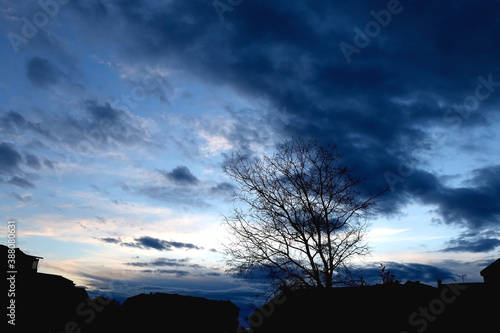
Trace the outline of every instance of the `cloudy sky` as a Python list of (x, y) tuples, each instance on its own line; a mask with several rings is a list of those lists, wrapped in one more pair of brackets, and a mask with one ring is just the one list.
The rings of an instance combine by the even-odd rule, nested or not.
[(478, 271), (500, 256), (500, 115), (500, 43), (500, 5), (495, 1), (309, 1), (219, 0), (82, 1), (72, 0), (12, 1), (0, 0), (0, 212), (6, 228), (9, 218), (17, 221), (17, 245), (27, 253), (43, 256), (40, 271), (64, 275), (90, 291), (110, 293), (116, 297), (151, 291), (187, 293), (244, 303), (255, 293), (259, 286), (225, 275), (221, 244), (225, 236), (221, 218), (231, 207), (226, 198), (233, 185), (221, 172), (220, 163), (233, 151), (259, 154), (272, 151), (275, 144), (292, 137), (317, 138), (320, 143), (336, 143), (346, 162), (366, 179), (365, 187), (374, 192), (387, 186), (391, 189), (381, 200), (368, 237), (373, 253), (358, 264), (369, 274), (381, 261), (401, 279), (418, 279), (431, 283), (438, 275), (448, 283), (467, 273), (467, 281), (482, 281)]

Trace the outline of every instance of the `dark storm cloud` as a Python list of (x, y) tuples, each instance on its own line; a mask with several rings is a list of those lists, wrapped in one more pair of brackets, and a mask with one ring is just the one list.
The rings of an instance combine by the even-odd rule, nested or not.
[[(493, 178), (492, 182), (482, 184), (475, 177), (471, 183), (455, 188), (446, 186), (436, 174), (419, 166), (429, 161), (422, 155), (440, 142), (429, 133), (434, 129), (457, 135), (456, 129), (487, 128), (500, 100), (500, 68), (495, 65), (500, 54), (497, 37), (500, 33), (499, 3), (491, 0), (475, 2), (465, 0), (432, 2), (401, 1), (397, 11), (386, 25), (379, 22), (380, 31), (369, 36), (364, 32), (369, 22), (377, 22), (376, 15), (387, 9), (388, 1), (358, 1), (354, 3), (320, 0), (309, 3), (257, 0), (244, 2), (224, 14), (224, 21), (210, 2), (174, 0), (151, 6), (150, 2), (132, 1), (73, 5), (73, 9), (84, 21), (93, 20), (86, 27), (89, 35), (100, 27), (107, 32), (98, 38), (112, 38), (122, 47), (120, 57), (144, 67), (151, 63), (186, 71), (207, 83), (230, 87), (247, 98), (266, 102), (266, 108), (273, 110), (257, 121), (270, 127), (270, 131), (251, 125), (257, 123), (250, 115), (261, 111), (227, 109), (237, 124), (230, 130), (204, 124), (209, 132), (223, 136), (237, 148), (249, 152), (253, 142), (268, 142), (271, 131), (282, 136), (316, 137), (322, 143), (336, 143), (347, 164), (354, 167), (359, 175), (366, 178), (365, 187), (374, 194), (388, 186), (387, 171), (401, 177), (401, 163), (414, 170), (381, 199), (378, 210), (387, 214), (399, 213), (408, 203), (415, 201), (436, 206), (436, 213), (441, 221), (454, 226), (469, 228), (498, 226), (499, 221), (497, 169), (485, 169), (483, 178)], [(127, 113), (106, 103), (91, 100), (83, 103), (86, 117), (71, 117), (57, 126), (30, 121), (15, 113), (9, 113), (2, 121), (48, 136), (58, 132), (59, 139), (74, 145), (83, 141), (102, 147), (112, 147), (115, 143), (140, 145), (148, 141), (146, 131)], [(61, 73), (55, 64), (41, 57), (32, 57), (28, 62), (27, 69), (33, 83), (53, 84)], [(136, 189), (138, 193), (160, 200), (172, 202), (193, 202), (185, 199), (193, 194), (155, 185)], [(158, 170), (166, 178), (179, 184), (192, 185), (199, 181), (185, 166), (170, 171)], [(465, 112), (467, 97), (476, 96), (482, 96), (474, 112)], [(360, 51), (350, 55), (351, 61), (347, 61), (340, 43), (354, 44)], [(110, 26), (105, 18), (112, 16), (121, 22)], [(91, 11), (99, 14), (90, 18)], [(357, 28), (365, 33), (359, 36)]]
[(136, 238), (134, 239), (139, 246), (146, 248), (151, 248), (162, 251), (164, 250), (167, 251), (173, 250), (173, 248), (180, 249), (200, 249), (200, 247), (190, 243), (186, 243), (171, 241), (167, 241), (147, 236)]
[(437, 212), (443, 222), (460, 227), (466, 227), (472, 230), (478, 230), (500, 225), (500, 189), (500, 166), (495, 165), (474, 170), (472, 173), (473, 177), (466, 181), (463, 186), (450, 188), (441, 184), (436, 177), (429, 173), (419, 171), (416, 175), (409, 178), (409, 183), (405, 190), (409, 192), (413, 197), (421, 200), (425, 203), (437, 206)]
[(474, 253), (485, 252), (489, 252), (494, 250), (500, 247), (500, 239), (498, 238), (486, 237), (488, 238), (477, 238), (467, 239), (464, 237), (460, 237), (462, 238), (452, 240), (447, 243), (448, 247), (441, 251), (446, 252), (470, 252)]
[(389, 192), (379, 203), (383, 211), (385, 205), (401, 204), (407, 201), (416, 200), (435, 207), (436, 221), (464, 229), (460, 236), (447, 242), (447, 247), (441, 251), (450, 252), (489, 252), (500, 246), (500, 235), (497, 231), (500, 225), (500, 170), (500, 166), (495, 165), (473, 170), (469, 179), (463, 182), (461, 186), (453, 187), (446, 186), (434, 175), (426, 171), (417, 170), (401, 184), (399, 191)]
[(105, 121), (115, 122), (119, 121), (123, 113), (113, 108), (108, 104), (103, 105), (99, 105), (96, 101), (87, 101), (86, 106), (89, 113), (96, 122)]
[(156, 259), (150, 262), (134, 262), (126, 263), (126, 265), (141, 267), (154, 266), (186, 266), (189, 261), (187, 258), (183, 259), (160, 258), (159, 258)]
[[(280, 0), (271, 2), (263, 0), (246, 1), (225, 14), (223, 23), (210, 2), (174, 0), (151, 7), (149, 2), (136, 1), (97, 3), (90, 5), (77, 4), (73, 7), (88, 23), (81, 29), (107, 28), (101, 38), (117, 38), (111, 41), (123, 47), (118, 54), (127, 61), (146, 64), (152, 62), (185, 71), (210, 84), (230, 87), (246, 98), (263, 101), (272, 112), (256, 121), (249, 116), (261, 110), (227, 110), (238, 125), (229, 130), (206, 125), (208, 131), (225, 137), (239, 149), (250, 150), (254, 141), (261, 143), (270, 140), (268, 132), (253, 124), (265, 124), (281, 136), (316, 137), (322, 143), (337, 143), (348, 165), (353, 166), (358, 174), (366, 178), (365, 187), (375, 194), (388, 185), (387, 171), (402, 179), (393, 190), (380, 199), (379, 210), (387, 214), (398, 213), (406, 204), (416, 201), (436, 207), (436, 214), (441, 222), (461, 228), (486, 230), (499, 226), (499, 166), (476, 170), (469, 182), (457, 187), (448, 187), (435, 173), (420, 167), (428, 161), (420, 153), (429, 151), (440, 141), (430, 134), (431, 128), (457, 135), (457, 129), (488, 128), (500, 101), (500, 70), (497, 65), (500, 49), (497, 37), (500, 33), (499, 3), (495, 1), (472, 2), (468, 0), (431, 2), (401, 1), (401, 11), (356, 53), (349, 64), (339, 45), (344, 42), (354, 45), (356, 37), (355, 26), (364, 31), (367, 23), (376, 20), (371, 13), (387, 9), (387, 1), (358, 1), (354, 3), (322, 0), (306, 3)], [(92, 148), (108, 148), (118, 144), (141, 146), (150, 142), (149, 134), (131, 114), (102, 101), (88, 100), (81, 103), (78, 110), (70, 115), (41, 123), (12, 110), (0, 118), (0, 124), (6, 133), (19, 134), (27, 131), (54, 142), (64, 142), (73, 147), (85, 142)], [(27, 75), (33, 84), (46, 85), (57, 83), (62, 74), (54, 63), (40, 57), (31, 57), (26, 65)], [(135, 188), (136, 192), (159, 200), (197, 204), (190, 191), (154, 185)], [(190, 185), (200, 182), (187, 167), (180, 166), (171, 171), (157, 170), (167, 179), (179, 184)], [(449, 244), (451, 248), (488, 249), (486, 238), (468, 237)], [(464, 113), (464, 104), (468, 96), (477, 96), (477, 92), (489, 97), (479, 100), (477, 111)], [(11, 155), (3, 164), (17, 168), (20, 162)], [(105, 19), (111, 12), (119, 22), (110, 26)], [(145, 246), (138, 241), (122, 245)], [(0, 155), (9, 153), (0, 145)], [(149, 242), (160, 249), (163, 243)], [(217, 186), (212, 191), (223, 190)]]
[[(448, 268), (443, 268), (438, 266), (415, 263), (407, 263), (385, 262), (382, 264), (386, 267), (386, 271), (390, 270), (391, 274), (394, 274), (396, 279), (402, 282), (407, 280), (414, 281), (420, 281), (424, 283), (435, 284), (438, 278), (445, 281), (455, 280), (456, 274)], [(381, 277), (378, 275), (381, 270), (380, 266), (375, 266), (371, 267), (359, 268), (359, 274), (369, 283), (381, 283)], [(453, 263), (446, 263), (446, 267), (453, 266)]]
[(30, 58), (26, 65), (27, 77), (31, 82), (35, 86), (41, 87), (56, 84), (64, 74), (47, 59), (35, 56), (35, 57)]
[(204, 248), (199, 247), (194, 244), (174, 241), (168, 241), (148, 236), (141, 236), (143, 237), (134, 238), (134, 242), (124, 242), (119, 238), (108, 237), (106, 238), (100, 238), (100, 240), (107, 243), (118, 244), (125, 246), (146, 249), (155, 249), (161, 251), (170, 251), (176, 249), (195, 250), (199, 250)]
[[(447, 105), (460, 101), (474, 89), (474, 81), (478, 75), (497, 74), (485, 64), (495, 63), (500, 48), (495, 41), (499, 26), (497, 17), (488, 13), (495, 13), (499, 6), (494, 0), (475, 4), (465, 1), (431, 3), (401, 1), (401, 12), (393, 17), (359, 54), (354, 54), (352, 63), (347, 64), (339, 44), (345, 42), (353, 44), (355, 25), (364, 30), (366, 22), (375, 20), (369, 11), (386, 10), (387, 1), (360, 1), (354, 5), (344, 2), (318, 1), (306, 4), (260, 0), (242, 3), (226, 14), (222, 23), (213, 4), (202, 1), (180, 1), (176, 0), (150, 8), (148, 3), (136, 1), (101, 4), (95, 8), (75, 6), (84, 18), (92, 8), (105, 16), (114, 10), (126, 23), (114, 27), (127, 27), (127, 34), (122, 33), (123, 56), (138, 61), (151, 59), (187, 70), (210, 82), (231, 86), (248, 96), (268, 100), (275, 109), (294, 120), (275, 129), (286, 135), (314, 135), (327, 141), (339, 143), (343, 151), (360, 158), (351, 159), (358, 165), (377, 165), (371, 172), (378, 187), (385, 185), (384, 171), (397, 167), (397, 163), (385, 164), (400, 154), (406, 158), (417, 140), (427, 134), (418, 128), (424, 125), (445, 126), (443, 114)], [(235, 131), (235, 136), (244, 141), (242, 132)], [(472, 124), (478, 115), (467, 119), (467, 124)], [(482, 58), (475, 62), (470, 58), (477, 54)], [(493, 94), (488, 103), (499, 99)], [(464, 56), (470, 60), (464, 67)]]
[(170, 250), (169, 247), (164, 244), (164, 241), (159, 239), (147, 236), (143, 236), (145, 237), (136, 238), (134, 239), (139, 246), (142, 247), (147, 248), (151, 248), (162, 251), (163, 250)]
[(190, 249), (201, 249), (201, 248), (191, 243), (187, 243), (171, 241), (170, 242), (166, 241), (164, 241), (164, 244), (169, 247), (179, 248)]
[(173, 169), (172, 171), (158, 170), (158, 172), (166, 178), (176, 183), (185, 185), (189, 185), (198, 183), (199, 181), (191, 172), (188, 167), (181, 165)]
[[(124, 264), (128, 266), (139, 267), (152, 267), (150, 268), (139, 271), (143, 273), (162, 274), (172, 274), (178, 277), (190, 275), (191, 276), (221, 276), (221, 273), (217, 271), (214, 271), (206, 267), (202, 266), (198, 264), (191, 264), (189, 258), (180, 259), (162, 258), (158, 258), (149, 262), (129, 262)], [(174, 268), (160, 268), (162, 267), (176, 267)]]
[[(415, 30), (413, 25), (423, 26), (429, 32), (442, 28), (439, 21), (446, 6), (408, 4), (403, 14), (407, 17), (394, 17), (391, 24), (380, 37), (388, 40), (384, 46), (390, 51), (398, 45), (403, 45), (403, 49), (391, 54), (383, 54), (376, 37), (359, 56), (359, 61), (348, 67), (338, 45), (343, 40), (351, 42), (354, 36), (352, 28), (356, 25), (362, 26), (372, 18), (369, 14), (370, 10), (383, 9), (387, 3), (359, 2), (355, 8), (344, 3), (336, 4), (320, 1), (313, 5), (293, 5), (282, 1), (272, 2), (256, 1), (238, 6), (228, 17), (224, 24), (220, 24), (212, 8), (201, 2), (188, 2), (175, 1), (152, 14), (139, 3), (120, 3), (120, 9), (133, 26), (132, 42), (142, 46), (134, 49), (149, 56), (161, 55), (166, 50), (177, 50), (183, 57), (176, 60), (183, 66), (191, 66), (200, 56), (198, 48), (192, 48), (190, 41), (204, 45), (203, 62), (192, 69), (210, 79), (232, 84), (244, 91), (267, 97), (294, 113), (328, 116), (333, 113), (319, 103), (334, 100), (335, 96), (360, 97), (360, 102), (377, 101), (376, 96), (389, 97), (408, 91), (408, 87), (423, 84), (420, 80), (412, 80), (411, 76), (403, 81), (393, 79), (408, 71), (395, 71), (386, 66), (372, 66), (374, 62), (390, 63), (403, 52), (408, 52), (399, 62), (413, 75), (424, 76), (409, 65), (415, 60), (422, 66), (422, 62), (412, 51), (411, 46), (399, 43), (403, 37), (408, 41), (408, 34), (427, 47), (423, 50), (428, 56), (437, 49), (433, 43), (425, 43), (420, 30)], [(348, 29), (339, 30), (336, 24), (341, 14)], [(420, 12), (431, 9), (434, 17), (419, 18)], [(467, 27), (487, 32), (491, 26)], [(427, 111), (426, 116), (437, 120), (440, 116)], [(190, 17), (192, 24), (187, 25), (183, 18)], [(320, 19), (324, 25), (323, 30), (316, 24)], [(433, 25), (423, 24), (422, 20), (430, 20)], [(468, 37), (472, 37), (470, 31), (462, 28)], [(433, 61), (432, 66), (442, 66), (437, 61)], [(389, 106), (393, 103), (385, 103), (379, 106)], [(466, 6), (462, 1), (458, 5)], [(429, 103), (419, 103), (423, 106)]]
[[(117, 5), (125, 20), (130, 24), (132, 34), (127, 35), (127, 57), (139, 60), (144, 56), (188, 70), (209, 82), (231, 86), (246, 96), (267, 100), (283, 122), (273, 122), (274, 130), (286, 136), (317, 137), (321, 143), (337, 143), (340, 152), (345, 153), (345, 162), (366, 178), (365, 187), (374, 194), (388, 186), (387, 171), (399, 176), (405, 173), (402, 164), (411, 170), (396, 187), (380, 201), (379, 211), (389, 214), (398, 212), (407, 204), (414, 201), (437, 206), (436, 213), (443, 222), (457, 227), (482, 228), (500, 224), (498, 168), (486, 168), (465, 187), (447, 187), (433, 172), (415, 167), (427, 161), (421, 155), (439, 143), (439, 138), (429, 135), (432, 128), (453, 133), (457, 126), (468, 128), (490, 126), (492, 113), (500, 99), (500, 70), (496, 64), (500, 51), (496, 38), (500, 31), (500, 19), (494, 14), (500, 10), (500, 3), (493, 1), (474, 3), (469, 1), (423, 2), (402, 1), (397, 14), (392, 15), (390, 22), (353, 55), (349, 64), (339, 45), (344, 42), (354, 45), (356, 36), (355, 27), (364, 30), (368, 22), (376, 21), (373, 14), (387, 9), (387, 1), (359, 1), (354, 5), (344, 2), (316, 1), (312, 4), (293, 4), (289, 2), (256, 0), (244, 3), (224, 14), (224, 21), (220, 22), (215, 10), (203, 2), (174, 1), (151, 12), (140, 2), (126, 2)], [(265, 136), (249, 132), (247, 112), (232, 113), (246, 129), (229, 132), (214, 128), (210, 132), (225, 136), (245, 151), (252, 140), (268, 140)], [(479, 95), (486, 98), (477, 99), (479, 111), (465, 113), (467, 97)], [(270, 115), (260, 123), (269, 123)]]
[(106, 237), (104, 238), (100, 238), (100, 240), (106, 243), (115, 244), (119, 244), (121, 243), (121, 239), (117, 238), (110, 237)]
[[(385, 10), (387, 2), (360, 1), (353, 5), (323, 1), (302, 5), (281, 1), (272, 2), (258, 1), (242, 4), (226, 15), (224, 23), (219, 22), (215, 9), (203, 2), (174, 1), (151, 12), (142, 3), (134, 2), (121, 3), (117, 5), (132, 29), (127, 42), (136, 47), (127, 47), (129, 57), (163, 57), (168, 50), (168, 61), (197, 74), (209, 81), (229, 85), (248, 95), (268, 99), (276, 109), (296, 119), (279, 129), (283, 134), (304, 136), (313, 135), (327, 141), (339, 143), (343, 151), (359, 158), (351, 158), (358, 165), (374, 165), (379, 166), (370, 173), (378, 178), (378, 187), (385, 185), (383, 172), (398, 164), (393, 162), (398, 154), (405, 158), (427, 133), (418, 127), (432, 125), (444, 127), (449, 125), (443, 119), (444, 108), (442, 100), (449, 104), (461, 102), (475, 87), (476, 76), (494, 73), (495, 69), (481, 64), (494, 63), (499, 50), (496, 46), (493, 31), (499, 31), (498, 20), (485, 12), (495, 12), (499, 4), (489, 1), (476, 6), (464, 1), (443, 4), (402, 2), (403, 12), (392, 17), (391, 23), (358, 54), (351, 64), (347, 64), (339, 46), (342, 41), (353, 43), (355, 25), (363, 28), (367, 22), (374, 20), (369, 11)], [(474, 52), (486, 58), (472, 66), (464, 68), (462, 56), (471, 55), (469, 45), (477, 46)], [(462, 20), (464, 13), (476, 17), (478, 21)], [(450, 33), (450, 26), (464, 34)], [(492, 96), (488, 101), (498, 100), (498, 96)], [(455, 48), (450, 58), (449, 47)]]
[(438, 211), (445, 222), (452, 224), (465, 225), (472, 228), (480, 228), (491, 225), (497, 225), (500, 221), (500, 203), (498, 194), (500, 187), (491, 191), (482, 187), (471, 187), (467, 188), (456, 188), (444, 190), (441, 197), (436, 201), (439, 205)]
[(445, 243), (446, 247), (440, 251), (444, 252), (470, 252), (472, 253), (489, 252), (496, 250), (500, 245), (500, 234), (495, 228), (477, 228), (473, 229), (470, 229), (461, 233), (458, 237), (450, 240)]
[(190, 259), (188, 258), (181, 259), (161, 258), (156, 259), (149, 262), (129, 262), (124, 264), (129, 266), (140, 267), (182, 267), (198, 269), (204, 268), (201, 265), (189, 263)]
[(413, 174), (402, 183), (398, 185), (399, 189), (384, 196), (379, 203), (379, 209), (384, 210), (386, 205), (402, 204), (412, 201), (417, 201), (435, 207), (436, 221), (452, 226), (466, 229), (459, 238), (447, 242), (447, 248), (442, 251), (451, 252), (490, 252), (500, 245), (500, 237), (495, 231), (500, 225), (500, 169), (498, 165), (477, 169), (472, 171), (470, 179), (462, 182), (461, 186), (449, 187), (443, 184), (435, 175), (423, 170), (414, 170)]

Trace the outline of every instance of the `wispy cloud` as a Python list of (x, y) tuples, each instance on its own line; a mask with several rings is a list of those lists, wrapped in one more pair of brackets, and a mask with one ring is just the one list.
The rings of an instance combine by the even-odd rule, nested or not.
[(410, 229), (402, 229), (382, 228), (377, 228), (370, 230), (369, 235), (372, 240), (376, 239), (383, 238), (386, 236), (393, 236), (398, 235), (405, 232), (409, 230)]
[[(148, 267), (167, 266), (171, 266), (178, 267), (192, 265), (187, 263), (190, 261), (188, 258), (180, 259), (165, 258), (161, 257), (156, 259), (149, 262), (130, 262), (126, 263), (126, 265), (138, 267)], [(196, 266), (188, 266), (196, 268), (200, 267), (199, 265), (193, 264)]]

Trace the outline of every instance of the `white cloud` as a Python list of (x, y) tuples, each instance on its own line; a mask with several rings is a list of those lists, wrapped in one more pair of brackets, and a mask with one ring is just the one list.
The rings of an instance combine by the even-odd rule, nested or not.
[(399, 234), (407, 231), (410, 229), (402, 229), (382, 228), (376, 228), (368, 232), (373, 241), (373, 239), (381, 238), (385, 236), (391, 236)]
[(202, 151), (206, 157), (214, 156), (224, 151), (232, 150), (233, 145), (225, 136), (210, 133), (204, 130), (200, 130), (197, 134), (201, 137), (206, 141), (205, 146), (201, 148)]

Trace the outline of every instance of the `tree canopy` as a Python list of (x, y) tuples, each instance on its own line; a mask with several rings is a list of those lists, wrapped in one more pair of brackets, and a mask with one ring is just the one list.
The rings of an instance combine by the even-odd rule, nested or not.
[(331, 287), (339, 283), (345, 283), (352, 280), (350, 264), (352, 258), (369, 254), (369, 249), (364, 239), (368, 224), (367, 217), (378, 194), (372, 195), (362, 190), (361, 185), (363, 180), (353, 174), (353, 170), (341, 164), (342, 155), (338, 153), (335, 145), (322, 146), (312, 140), (293, 139), (278, 145), (275, 154), (252, 157), (234, 152), (222, 165), (223, 171), (235, 181), (238, 188), (234, 195), (237, 202), (233, 211), (225, 217), (225, 223), (231, 236), (229, 242), (225, 244), (229, 271), (244, 277), (257, 271), (266, 273), (277, 287), (285, 288), (297, 283), (307, 287)]

